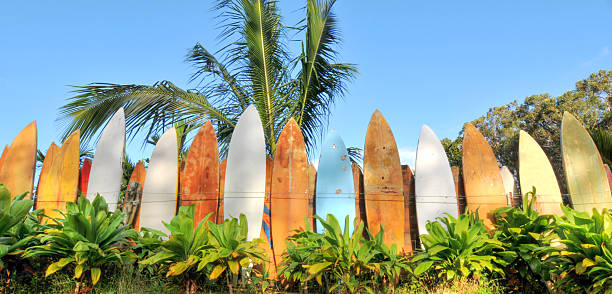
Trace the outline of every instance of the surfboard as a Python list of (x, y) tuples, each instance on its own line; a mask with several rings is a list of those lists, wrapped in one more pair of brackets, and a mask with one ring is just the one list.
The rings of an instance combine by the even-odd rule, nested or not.
[(217, 213), (217, 224), (220, 224), (224, 222), (224, 194), (225, 182), (225, 178), (227, 163), (227, 158), (226, 158), (221, 161), (221, 162), (219, 166), (219, 201)]
[(284, 127), (279, 137), (275, 153), (272, 174), (271, 191), (271, 233), (274, 244), (274, 253), (276, 262), (280, 262), (282, 253), (286, 250), (286, 245), (285, 240), (297, 229), (305, 230), (305, 223), (308, 219), (308, 162), (304, 140), (302, 134), (296, 121), (292, 117)]
[(148, 169), (146, 174), (140, 211), (140, 215), (139, 226), (153, 229), (161, 231), (165, 233), (170, 233), (162, 223), (163, 222), (169, 223), (175, 214), (176, 209), (178, 186), (178, 152), (176, 131), (173, 127), (164, 132), (158, 141), (152, 153)]
[[(355, 208), (355, 195), (351, 162), (348, 156), (347, 149), (342, 139), (337, 132), (331, 129), (322, 145), (318, 168), (318, 172), (316, 184), (316, 212), (318, 216), (324, 219), (330, 214), (334, 215), (343, 228), (345, 217), (349, 216), (349, 230), (351, 234), (354, 229), (353, 224), (356, 215)], [(323, 226), (317, 220), (316, 225), (316, 231), (320, 233), (324, 230)]]
[(458, 213), (462, 215), (465, 211), (466, 204), (465, 199), (465, 194), (463, 181), (463, 177), (462, 177), (460, 168), (456, 166), (452, 166), (451, 168), (455, 185), (456, 194), (458, 206)]
[(266, 151), (264, 133), (260, 118), (255, 106), (250, 105), (240, 117), (234, 129), (229, 145), (225, 178), (224, 199), (224, 215), (225, 219), (232, 217), (238, 218), (240, 214), (244, 214), (248, 222), (247, 240), (251, 240), (260, 236), (265, 197)]
[(500, 169), (500, 173), (502, 177), (502, 181), (504, 186), (504, 189), (507, 200), (507, 205), (510, 206), (516, 206), (514, 197), (516, 196), (517, 192), (515, 181), (513, 174), (512, 174), (507, 166), (502, 166)]
[(612, 200), (610, 196), (610, 189), (603, 163), (597, 148), (591, 137), (578, 120), (573, 115), (568, 112), (564, 112), (561, 127), (561, 142), (563, 161), (568, 190), (575, 210), (591, 213), (593, 208), (600, 210), (605, 207), (609, 208), (612, 207)]
[(418, 245), (418, 230), (416, 214), (415, 191), (414, 175), (408, 165), (402, 165), (403, 188), (404, 200), (404, 248), (403, 246), (404, 252), (412, 252)]
[(109, 121), (105, 127), (98, 142), (92, 165), (88, 184), (87, 197), (91, 202), (98, 194), (104, 198), (108, 205), (109, 211), (115, 211), (118, 205), (123, 175), (123, 167), (125, 144), (125, 116), (123, 108), (120, 108)]
[(354, 188), (355, 194), (355, 201), (356, 221), (356, 225), (358, 225), (362, 222), (364, 222), (364, 227), (367, 228), (367, 219), (365, 209), (365, 198), (363, 180), (363, 174), (358, 164), (353, 162), (351, 166), (353, 177)]
[(39, 176), (39, 179), (36, 190), (36, 196), (34, 205), (35, 209), (41, 208), (39, 203), (40, 195), (47, 195), (55, 191), (47, 191), (46, 189), (48, 186), (47, 180), (48, 182), (50, 180), (49, 175), (50, 170), (54, 160), (59, 152), (60, 148), (53, 142), (52, 142), (48, 150), (47, 150)]
[(274, 256), (272, 239), (271, 234), (271, 200), (270, 195), (272, 176), (273, 165), (273, 161), (270, 157), (266, 157), (266, 181), (263, 216), (261, 229), (260, 234), (260, 238), (264, 241), (261, 245), (269, 259), (269, 260), (264, 262), (264, 267), (268, 270), (269, 274), (269, 278), (273, 280), (276, 279), (276, 264)]
[[(606, 165), (605, 166), (606, 171), (608, 178), (609, 185), (611, 188), (612, 191), (612, 172), (610, 168)], [(612, 196), (612, 193), (611, 194)]]
[(65, 213), (66, 210), (66, 202), (76, 202), (79, 176), (80, 138), (80, 131), (76, 130), (65, 140), (52, 162), (43, 187), (39, 188), (37, 204), (37, 208), (42, 208), (47, 216), (51, 218), (63, 218), (62, 214), (53, 210), (56, 209)]
[(463, 176), (466, 199), (466, 203), (471, 211), (478, 209), (479, 215), (485, 225), (489, 230), (493, 229), (494, 215), (493, 210), (507, 205), (507, 201), (498, 163), (491, 147), (479, 131), (470, 123), (466, 123), (464, 130), (463, 147)]
[(8, 154), (9, 145), (5, 145), (5, 149), (4, 147), (2, 154), (0, 156), (0, 171), (2, 170), (2, 166), (4, 161), (6, 157), (7, 152)]
[(415, 175), (415, 183), (416, 203), (417, 219), (419, 234), (427, 234), (426, 225), (428, 221), (435, 221), (437, 217), (443, 217), (448, 214), (454, 217), (458, 217), (458, 207), (453, 176), (446, 153), (440, 141), (431, 128), (424, 124), (420, 133), (417, 147), (415, 167), (418, 172)]
[[(123, 210), (124, 213), (128, 214), (127, 221), (128, 219), (128, 223), (133, 225), (134, 229), (139, 230), (140, 226), (139, 216), (142, 199), (142, 194), (144, 186), (146, 175), (146, 171), (143, 162), (139, 161), (135, 166), (133, 170), (127, 185), (126, 197), (128, 197), (132, 188), (134, 193), (137, 195), (136, 199), (129, 199), (125, 199)], [(134, 202), (129, 202), (131, 200)]]
[(308, 180), (309, 199), (308, 210), (308, 218), (310, 222), (310, 229), (314, 231), (315, 225), (315, 221), (314, 216), (316, 213), (316, 183), (317, 171), (313, 163), (309, 163)]
[(217, 213), (219, 197), (219, 158), (218, 145), (215, 132), (211, 123), (207, 122), (198, 132), (194, 138), (189, 150), (181, 178), (181, 205), (188, 205), (195, 204), (195, 227), (209, 212), (214, 214), (209, 218), (214, 221), (217, 217)]
[(86, 158), (85, 158), (82, 163), (79, 175), (79, 182), (78, 191), (81, 193), (79, 194), (84, 196), (88, 194), (87, 193), (89, 178), (91, 170), (92, 163), (90, 159)]
[(535, 209), (539, 212), (543, 214), (563, 215), (562, 211), (560, 206), (563, 204), (561, 193), (554, 170), (545, 153), (536, 141), (526, 132), (521, 130), (519, 133), (519, 160), (518, 164), (519, 170), (519, 180), (522, 194), (532, 191), (532, 187), (536, 187), (536, 196)]
[(0, 171), (0, 183), (5, 185), (8, 189), (13, 197), (28, 192), (27, 198), (32, 198), (31, 192), (33, 191), (34, 177), (36, 166), (37, 138), (37, 128), (35, 120), (24, 128), (16, 137), (10, 146), (7, 150), (2, 163), (3, 168)]
[(395, 244), (401, 249), (404, 245), (404, 212), (403, 181), (399, 154), (393, 134), (388, 124), (380, 112), (376, 110), (372, 116), (367, 130), (364, 151), (364, 182), (365, 204), (368, 226), (373, 235), (377, 235), (382, 225), (385, 231), (384, 240), (388, 245)]

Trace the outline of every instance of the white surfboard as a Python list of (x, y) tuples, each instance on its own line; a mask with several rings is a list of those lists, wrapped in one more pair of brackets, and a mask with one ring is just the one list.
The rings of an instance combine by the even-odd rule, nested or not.
[(266, 148), (263, 127), (258, 112), (254, 106), (250, 105), (240, 117), (231, 137), (227, 159), (224, 192), (224, 218), (239, 217), (241, 213), (246, 216), (248, 223), (248, 229), (247, 240), (259, 238), (262, 225), (265, 193), (266, 169)]
[(125, 116), (123, 108), (120, 108), (113, 116), (107, 124), (101, 136), (97, 146), (89, 176), (87, 192), (86, 198), (92, 201), (98, 193), (104, 197), (108, 205), (110, 211), (114, 211), (117, 207), (120, 194), (121, 183), (123, 175), (123, 166), (125, 146)]
[(161, 222), (169, 223), (175, 214), (177, 197), (178, 179), (178, 154), (176, 130), (170, 127), (161, 137), (154, 148), (146, 174), (140, 211), (140, 228), (146, 227), (159, 230), (165, 233), (170, 233)]
[(433, 221), (438, 217), (443, 217), (447, 213), (454, 217), (458, 217), (458, 206), (453, 175), (448, 160), (446, 153), (440, 141), (432, 130), (425, 124), (421, 130), (418, 143), (416, 156), (415, 181), (416, 210), (419, 234), (427, 234), (426, 227), (427, 221)]
[(516, 189), (515, 180), (513, 175), (510, 171), (507, 166), (502, 166), (500, 170), (501, 174), (508, 205), (509, 206), (513, 205), (513, 199), (516, 195)]

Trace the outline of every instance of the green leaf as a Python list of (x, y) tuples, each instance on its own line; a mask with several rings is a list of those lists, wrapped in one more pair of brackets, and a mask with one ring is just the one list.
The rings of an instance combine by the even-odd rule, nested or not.
[(95, 267), (91, 269), (91, 277), (93, 285), (96, 285), (99, 280), (101, 275), (101, 271), (100, 268)]
[(414, 268), (414, 273), (416, 276), (420, 276), (420, 275), (428, 270), (434, 263), (434, 261), (425, 261), (420, 263), (419, 263), (415, 269)]
[(74, 259), (72, 258), (61, 258), (60, 260), (51, 264), (47, 269), (45, 275), (45, 277), (47, 277), (52, 274), (60, 270), (68, 264), (74, 261)]
[(308, 273), (311, 275), (315, 275), (325, 269), (333, 263), (331, 262), (319, 262), (321, 263), (317, 263), (308, 267)]
[(210, 279), (213, 280), (217, 279), (225, 270), (228, 267), (226, 266), (221, 264), (217, 264), (213, 269), (210, 275), (209, 276)]

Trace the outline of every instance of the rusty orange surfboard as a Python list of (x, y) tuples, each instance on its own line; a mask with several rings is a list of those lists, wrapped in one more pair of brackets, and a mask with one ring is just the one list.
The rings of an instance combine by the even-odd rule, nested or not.
[(408, 165), (402, 165), (404, 204), (404, 246), (403, 248), (405, 252), (410, 252), (417, 248), (418, 248), (418, 238), (419, 234), (416, 216), (415, 183), (413, 172)]
[(136, 204), (136, 208), (133, 226), (137, 230), (139, 230), (140, 203), (142, 200), (142, 194), (146, 176), (146, 171), (143, 162), (139, 161), (135, 166), (128, 182), (128, 190), (133, 184), (131, 183), (139, 183), (139, 191), (140, 199), (138, 199), (138, 203)]
[(54, 218), (62, 218), (61, 214), (53, 209), (65, 212), (66, 202), (76, 202), (79, 176), (79, 158), (80, 152), (79, 143), (80, 132), (76, 129), (65, 141), (54, 159), (44, 182), (44, 186), (39, 189), (37, 204), (37, 208), (42, 208), (47, 216)]
[(305, 222), (308, 216), (308, 161), (303, 136), (295, 120), (292, 118), (285, 126), (279, 138), (275, 154), (272, 174), (271, 195), (271, 232), (274, 248), (273, 248), (275, 259), (278, 265), (281, 261), (281, 255), (286, 249), (286, 245), (285, 241), (294, 229), (305, 229)]
[(364, 151), (364, 182), (365, 204), (368, 226), (373, 235), (377, 235), (382, 225), (385, 231), (384, 240), (388, 245), (395, 244), (399, 250), (405, 245), (404, 238), (405, 213), (403, 189), (403, 179), (399, 155), (394, 136), (387, 122), (377, 109), (372, 116), (367, 130)]
[(316, 186), (317, 170), (311, 162), (308, 169), (308, 187), (309, 193), (308, 198), (309, 196), (308, 213), (308, 219), (312, 230), (315, 225), (314, 220), (314, 216), (316, 213), (316, 207), (315, 198)]
[(8, 154), (9, 145), (5, 145), (5, 149), (4, 147), (2, 154), (0, 156), (0, 172), (2, 169), (3, 163), (6, 157), (7, 152)]
[(493, 229), (494, 214), (491, 212), (495, 209), (507, 206), (507, 200), (499, 166), (492, 149), (489, 144), (480, 132), (471, 123), (467, 123), (464, 128), (463, 149), (463, 161), (462, 159), (464, 187), (466, 196), (466, 203), (471, 211), (478, 209), (480, 218), (484, 221), (485, 226), (489, 229)]
[(268, 258), (269, 259), (263, 263), (270, 276), (268, 277), (271, 279), (276, 279), (276, 264), (274, 259), (272, 238), (271, 237), (271, 213), (270, 209), (271, 203), (271, 199), (270, 195), (273, 165), (273, 161), (270, 157), (266, 157), (266, 182), (265, 189), (264, 208), (262, 220), (262, 225), (260, 233), (260, 238), (265, 242), (260, 244), (265, 252)]
[(453, 174), (453, 178), (454, 180), (457, 199), (459, 214), (463, 214), (465, 211), (466, 204), (465, 199), (465, 194), (463, 181), (463, 177), (462, 177), (460, 168), (456, 166), (451, 166), (451, 170)]
[(2, 161), (3, 168), (0, 169), (0, 183), (5, 185), (10, 191), (12, 196), (20, 195), (26, 192), (29, 193), (27, 197), (31, 199), (31, 193), (33, 189), (36, 164), (37, 140), (37, 128), (35, 120), (24, 128), (16, 137), (4, 155)]
[(194, 225), (197, 226), (202, 219), (210, 213), (213, 213), (209, 219), (215, 221), (219, 199), (219, 158), (218, 145), (215, 132), (211, 123), (207, 122), (198, 132), (193, 141), (189, 150), (181, 177), (181, 205), (188, 205), (195, 204), (195, 220)]
[(355, 201), (356, 223), (356, 228), (362, 222), (364, 222), (364, 227), (367, 228), (367, 221), (365, 209), (365, 203), (363, 181), (363, 174), (358, 164), (354, 162), (351, 165), (353, 175), (353, 179), (355, 196)]

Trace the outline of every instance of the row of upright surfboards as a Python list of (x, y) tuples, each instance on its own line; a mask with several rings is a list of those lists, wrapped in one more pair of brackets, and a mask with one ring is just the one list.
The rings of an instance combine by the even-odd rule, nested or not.
[[(216, 135), (211, 123), (206, 123), (194, 138), (188, 154), (179, 169), (176, 131), (171, 127), (158, 140), (146, 171), (141, 161), (136, 165), (130, 181), (143, 185), (142, 197), (134, 225), (166, 231), (161, 221), (168, 222), (175, 215), (177, 205), (195, 204), (197, 221), (210, 213), (214, 222), (245, 213), (249, 224), (248, 239), (262, 237), (271, 244), (268, 249), (276, 261), (285, 249), (285, 240), (292, 230), (303, 228), (306, 220), (321, 231), (321, 225), (313, 221), (312, 216), (333, 214), (340, 220), (347, 216), (366, 223), (372, 233), (376, 234), (382, 225), (385, 230), (385, 241), (411, 251), (415, 243), (415, 232), (426, 233), (425, 223), (445, 214), (458, 215), (463, 196), (471, 209), (478, 209), (487, 226), (492, 226), (491, 210), (512, 204), (511, 194), (515, 194), (514, 176), (506, 167), (500, 169), (492, 150), (482, 134), (471, 124), (465, 124), (463, 147), (463, 185), (457, 185), (458, 172), (451, 169), (445, 152), (435, 133), (427, 126), (422, 126), (417, 149), (415, 173), (407, 166), (402, 166), (392, 131), (379, 110), (373, 114), (366, 134), (363, 170), (349, 160), (346, 147), (338, 133), (331, 131), (322, 145), (318, 171), (309, 163), (302, 134), (297, 123), (291, 119), (281, 132), (273, 159), (267, 157), (262, 125), (255, 106), (249, 106), (239, 119), (230, 142), (227, 158), (220, 163)], [(66, 201), (75, 201), (78, 190), (91, 200), (97, 193), (105, 198), (111, 209), (116, 209), (119, 202), (125, 144), (125, 115), (121, 108), (110, 120), (101, 135), (93, 161), (85, 160), (79, 170), (79, 130), (75, 131), (60, 147), (54, 144), (47, 151), (37, 185), (36, 208), (43, 208), (48, 216), (59, 216), (53, 209), (64, 210)], [(569, 192), (575, 208), (582, 211), (612, 206), (611, 188), (612, 174), (607, 171), (591, 138), (578, 121), (570, 113), (564, 113), (562, 125), (562, 153)], [(527, 192), (535, 185), (538, 193), (536, 208), (542, 213), (559, 214), (562, 198), (555, 174), (544, 152), (532, 137), (522, 130), (519, 137), (519, 176), (521, 191)], [(0, 156), (0, 182), (16, 193), (33, 191), (36, 147), (36, 122), (26, 127)]]

